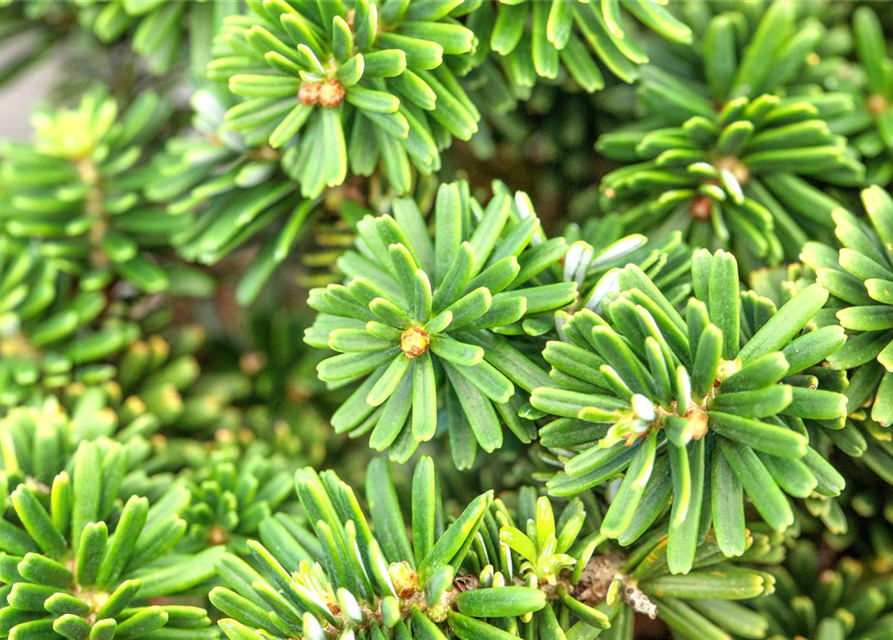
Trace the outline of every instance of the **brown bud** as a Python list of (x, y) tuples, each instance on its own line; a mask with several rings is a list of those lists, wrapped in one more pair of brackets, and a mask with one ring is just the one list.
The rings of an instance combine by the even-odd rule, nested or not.
[(426, 332), (420, 327), (413, 326), (405, 330), (401, 337), (401, 349), (408, 358), (414, 358), (422, 355), (428, 350), (429, 344), (429, 338)]
[(226, 545), (229, 539), (228, 533), (222, 526), (216, 525), (210, 529), (208, 536), (208, 541), (211, 546), (221, 546)]
[(324, 82), (320, 84), (318, 102), (322, 107), (331, 108), (337, 107), (343, 102), (346, 92), (343, 86), (335, 79)]
[(240, 369), (247, 375), (252, 376), (257, 374), (266, 364), (266, 355), (257, 351), (252, 351), (242, 355), (239, 361)]
[(872, 94), (868, 100), (868, 107), (870, 112), (874, 115), (878, 115), (886, 111), (889, 106), (889, 103), (883, 95), (877, 94)]
[(699, 220), (705, 220), (710, 218), (710, 215), (712, 203), (712, 199), (706, 195), (699, 195), (692, 200), (691, 209), (691, 216)]
[(391, 563), (388, 567), (389, 576), (399, 597), (406, 599), (415, 594), (419, 587), (418, 576), (407, 562), (398, 562), (396, 563)]
[(699, 440), (708, 433), (708, 414), (701, 406), (693, 406), (684, 417), (693, 425), (692, 432), (692, 440)]
[(298, 94), (298, 100), (303, 104), (309, 106), (316, 106), (319, 102), (319, 96), (321, 83), (303, 83), (300, 88)]

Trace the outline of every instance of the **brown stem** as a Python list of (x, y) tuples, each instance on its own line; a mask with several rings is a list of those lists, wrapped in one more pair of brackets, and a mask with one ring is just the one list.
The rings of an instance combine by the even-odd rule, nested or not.
[(94, 221), (89, 233), (89, 241), (93, 249), (91, 253), (91, 262), (98, 267), (105, 267), (108, 262), (107, 257), (100, 247), (107, 230), (108, 223), (103, 204), (105, 194), (100, 174), (95, 164), (88, 158), (82, 158), (75, 163), (81, 179), (89, 187), (85, 202), (85, 214)]

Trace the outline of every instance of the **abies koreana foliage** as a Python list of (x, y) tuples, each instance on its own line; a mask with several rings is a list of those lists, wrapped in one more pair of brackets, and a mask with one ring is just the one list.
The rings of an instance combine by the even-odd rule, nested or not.
[(210, 599), (226, 616), (219, 624), (230, 640), (259, 640), (263, 638), (395, 637), (429, 639), (491, 640), (564, 637), (595, 637), (606, 628), (630, 634), (635, 613), (662, 618), (670, 628), (689, 637), (722, 637), (729, 631), (760, 638), (766, 623), (735, 601), (760, 595), (772, 582), (772, 576), (758, 567), (773, 555), (769, 536), (755, 533), (745, 541), (747, 567), (726, 566), (711, 535), (698, 547), (698, 568), (683, 577), (669, 574), (666, 537), (659, 535), (622, 552), (598, 532), (599, 508), (590, 498), (572, 500), (558, 507), (531, 487), (523, 487), (509, 504), (487, 492), (477, 497), (454, 519), (446, 517), (432, 460), (423, 456), (413, 472), (410, 510), (405, 517), (385, 461), (379, 457), (370, 467), (365, 482), (371, 522), (364, 513), (353, 490), (332, 471), (300, 470), (295, 477), (297, 494), (313, 525), (308, 528), (283, 515), (262, 525), (260, 541), (251, 543), (251, 563), (229, 554), (219, 560), (218, 571), (227, 587), (213, 589)]
[[(820, 0), (0, 0), (0, 91), (48, 61), (55, 73), (35, 77), (46, 99), (30, 107), (30, 134), (3, 127), (0, 143), (0, 640), (885, 640), (893, 626), (893, 50), (893, 11), (884, 3)], [(3, 94), (5, 124), (21, 94)]]
[[(191, 499), (185, 488), (173, 489), (153, 504), (145, 497), (132, 496), (122, 504), (119, 494), (126, 456), (117, 444), (82, 443), (71, 458), (71, 473), (62, 470), (48, 485), (20, 483), (12, 490), (10, 479), (4, 472), (1, 489), (5, 515), (2, 524), (3, 574), (5, 607), (2, 616), (2, 630), (12, 638), (31, 638), (59, 636), (67, 638), (136, 638), (159, 630), (190, 629), (196, 638), (215, 638), (208, 615), (201, 607), (151, 605), (148, 599), (182, 592), (210, 578), (214, 573), (210, 565), (218, 551), (179, 558), (171, 551), (186, 530), (186, 522), (179, 517)], [(173, 563), (148, 569), (162, 556), (167, 556)]]
[(156, 135), (168, 116), (169, 105), (154, 93), (145, 92), (122, 114), (115, 100), (98, 90), (86, 95), (75, 108), (34, 114), (35, 139), (31, 145), (6, 141), (2, 150), (4, 161), (1, 178), (3, 231), (8, 238), (27, 242), (37, 238), (41, 241), (36, 253), (65, 269), (102, 282), (90, 284), (96, 288), (117, 276), (147, 292), (156, 292), (167, 288), (169, 279), (160, 267), (142, 254), (141, 249), (168, 244), (182, 219), (147, 207), (141, 194), (140, 164), (146, 157), (142, 145)]
[(351, 9), (339, 2), (307, 3), (251, 2), (251, 14), (229, 17), (215, 40), (213, 62), (208, 66), (209, 78), (228, 82), (230, 91), (245, 99), (228, 110), (226, 118), (231, 128), (265, 136), (272, 149), (284, 148), (282, 167), (300, 185), (303, 195), (313, 197), (344, 182), (348, 172), (370, 176), (380, 166), (397, 193), (406, 193), (412, 184), (412, 168), (427, 174), (440, 168), (440, 150), (450, 144), (453, 136), (468, 140), (475, 131), (478, 112), (447, 64), (449, 57), (472, 52), (475, 33), (449, 17), (467, 7), (462, 1), (445, 2), (358, 2)]
[(489, 453), (503, 445), (502, 422), (524, 443), (536, 438), (536, 426), (520, 414), (526, 394), (546, 379), (542, 370), (524, 354), (525, 340), (516, 349), (509, 338), (540, 334), (543, 319), (548, 329), (552, 312), (571, 304), (577, 297), (577, 282), (560, 282), (555, 266), (567, 250), (564, 238), (546, 240), (540, 222), (521, 193), (514, 199), (497, 184), (496, 194), (484, 208), (470, 196), (467, 183), (449, 183), (440, 186), (434, 207), (433, 239), (417, 206), (412, 200), (398, 199), (393, 202), (393, 216), (365, 217), (357, 226), (359, 252), (347, 252), (339, 261), (339, 269), (349, 277), (347, 285), (335, 284), (311, 291), (309, 305), (321, 313), (306, 336), (309, 344), (343, 352), (319, 363), (320, 379), (330, 382), (365, 380), (332, 417), (334, 429), (361, 434), (371, 431), (370, 446), (381, 451), (390, 447), (392, 457), (406, 462), (420, 443), (431, 439), (438, 429), (438, 404), (446, 403), (446, 424), (454, 462), (462, 469), (472, 466), (478, 446)]
[(837, 322), (852, 335), (841, 349), (829, 358), (829, 364), (835, 369), (852, 369), (851, 379), (852, 385), (848, 391), (849, 409), (853, 413), (864, 408), (867, 417), (883, 426), (893, 425), (893, 248), (893, 200), (881, 188), (873, 187), (862, 192), (862, 201), (868, 218), (863, 221), (842, 208), (834, 212), (835, 234), (839, 248), (812, 242), (803, 247), (803, 262), (816, 271), (816, 280), (834, 296), (832, 308)]
[(738, 14), (721, 11), (723, 3), (684, 3), (683, 12), (696, 14), (699, 45), (663, 58), (675, 68), (665, 70), (660, 63), (647, 67), (638, 89), (643, 118), (599, 139), (598, 148), (609, 157), (629, 164), (607, 175), (600, 186), (608, 209), (621, 208), (631, 230), (659, 228), (682, 230), (694, 246), (732, 248), (748, 265), (775, 264), (783, 259), (796, 260), (799, 249), (810, 237), (826, 234), (833, 226), (830, 213), (837, 203), (822, 191), (821, 185), (859, 186), (865, 178), (864, 166), (829, 122), (854, 110), (854, 99), (846, 93), (809, 91), (810, 79), (803, 77), (826, 29), (809, 16), (807, 3), (779, 2)]
[(810, 444), (810, 430), (843, 429), (846, 414), (845, 377), (826, 374), (816, 366), (844, 342), (844, 331), (836, 325), (799, 335), (829, 296), (819, 284), (810, 286), (777, 311), (769, 300), (740, 295), (736, 262), (730, 254), (699, 251), (692, 258), (694, 294), (680, 315), (637, 266), (628, 266), (616, 274), (618, 290), (600, 300), (601, 315), (584, 309), (561, 326), (562, 340), (548, 343), (543, 355), (552, 367), (552, 384), (534, 390), (530, 401), (535, 408), (560, 418), (540, 430), (542, 445), (575, 453), (560, 456), (565, 469), (546, 485), (556, 495), (573, 495), (590, 489), (623, 472), (623, 479), (600, 528), (603, 535), (628, 543), (640, 538), (670, 504), (668, 564), (674, 572), (687, 572), (694, 562), (698, 530), (703, 518), (712, 522), (719, 547), (726, 556), (738, 556), (745, 548), (746, 529), (743, 497), (745, 493), (768, 525), (780, 532), (795, 522), (786, 494), (804, 499), (814, 492), (830, 498), (840, 493), (845, 481)]
[(881, 637), (888, 633), (893, 593), (889, 571), (876, 572), (868, 563), (849, 557), (840, 557), (834, 569), (821, 569), (817, 562), (817, 550), (811, 542), (801, 541), (790, 546), (785, 564), (768, 569), (775, 579), (775, 594), (753, 601), (752, 606), (765, 617), (771, 638), (782, 640), (804, 637), (843, 639)]

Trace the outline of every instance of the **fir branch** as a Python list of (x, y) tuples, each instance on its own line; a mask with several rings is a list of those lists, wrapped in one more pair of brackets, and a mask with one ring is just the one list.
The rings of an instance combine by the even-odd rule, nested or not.
[(767, 621), (772, 640), (791, 640), (801, 637), (832, 637), (846, 640), (886, 633), (888, 627), (893, 593), (893, 584), (888, 574), (875, 574), (860, 561), (849, 557), (839, 558), (832, 567), (822, 568), (819, 552), (813, 544), (803, 541), (791, 545), (785, 565), (769, 569), (775, 577), (775, 593), (753, 601), (753, 606)]
[(533, 390), (532, 406), (560, 418), (540, 431), (543, 445), (563, 452), (564, 472), (548, 482), (552, 494), (576, 495), (623, 473), (623, 480), (601, 527), (602, 534), (629, 544), (651, 528), (673, 495), (669, 524), (669, 568), (676, 573), (686, 573), (694, 563), (696, 533), (702, 518), (713, 518), (720, 549), (729, 557), (743, 552), (745, 531), (742, 497), (745, 492), (765, 520), (778, 531), (793, 524), (793, 514), (784, 492), (799, 497), (838, 495), (845, 480), (809, 445), (808, 428), (841, 428), (845, 417), (844, 388), (818, 389), (818, 380), (797, 378), (836, 350), (845, 341), (840, 327), (829, 327), (820, 333), (799, 335), (829, 296), (819, 285), (813, 285), (775, 312), (774, 304), (740, 294), (737, 267), (732, 255), (701, 250), (692, 259), (694, 298), (689, 299), (683, 318), (638, 267), (628, 266), (615, 277), (616, 292), (605, 291), (600, 315), (586, 309), (569, 318), (562, 330), (562, 341), (549, 342), (543, 355), (552, 366), (552, 385)]
[(0, 180), (3, 190), (0, 207), (4, 232), (9, 237), (38, 244), (40, 256), (57, 261), (67, 271), (88, 278), (94, 288), (102, 288), (114, 274), (145, 291), (155, 293), (169, 287), (169, 275), (144, 253), (147, 248), (167, 244), (183, 220), (143, 207), (139, 195), (140, 183), (138, 167), (143, 155), (142, 148), (166, 121), (169, 111), (167, 103), (154, 93), (145, 92), (120, 117), (117, 103), (100, 88), (83, 97), (77, 109), (36, 112), (33, 118), (36, 132), (33, 144), (6, 142), (1, 151)]
[[(620, 207), (630, 230), (641, 230), (660, 223), (662, 232), (681, 229), (693, 245), (712, 249), (732, 247), (746, 267), (778, 263), (782, 258), (793, 259), (808, 237), (822, 236), (833, 224), (829, 213), (839, 204), (812, 183), (855, 186), (862, 183), (865, 169), (842, 137), (833, 132), (828, 123), (852, 108), (852, 98), (846, 93), (818, 93), (785, 95), (785, 86), (794, 83), (821, 39), (822, 26), (800, 20), (796, 5), (781, 2), (768, 7), (745, 39), (736, 35), (736, 25), (748, 19), (741, 12), (717, 13), (703, 27), (704, 44), (688, 70), (663, 70), (654, 64), (645, 68), (638, 95), (645, 116), (622, 131), (606, 134), (599, 140), (598, 148), (609, 157), (632, 164), (607, 175), (601, 186), (606, 208)], [(788, 45), (785, 34), (793, 35), (800, 25), (803, 31)]]
[(836, 235), (842, 247), (837, 255), (830, 247), (812, 242), (804, 247), (802, 259), (816, 271), (818, 281), (841, 302), (835, 303), (837, 319), (853, 336), (838, 352), (829, 357), (829, 363), (838, 370), (854, 370), (847, 393), (849, 413), (857, 413), (864, 407), (871, 407), (870, 418), (883, 426), (893, 423), (893, 306), (893, 200), (880, 188), (872, 187), (862, 192), (862, 200), (869, 219), (864, 222), (842, 208), (835, 211)]
[(349, 9), (340, 3), (290, 5), (284, 2), (254, 3), (251, 15), (229, 17), (215, 42), (214, 59), (209, 66), (209, 78), (226, 82), (233, 93), (246, 99), (226, 112), (229, 126), (257, 138), (263, 135), (274, 149), (283, 149), (282, 168), (301, 185), (303, 195), (315, 198), (326, 188), (343, 184), (348, 172), (370, 176), (381, 163), (392, 188), (401, 195), (411, 189), (411, 165), (425, 175), (440, 168), (440, 150), (449, 145), (453, 136), (466, 140), (476, 131), (479, 114), (444, 61), (448, 57), (466, 54), (473, 48), (474, 34), (449, 16), (461, 1), (414, 4), (398, 2), (357, 2)]
[[(557, 634), (590, 634), (609, 627), (638, 612), (659, 617), (666, 606), (668, 624), (686, 634), (699, 627), (720, 634), (712, 620), (690, 610), (684, 601), (706, 595), (725, 601), (753, 597), (770, 585), (768, 574), (748, 569), (713, 566), (721, 558), (711, 540), (699, 551), (699, 569), (681, 578), (666, 575), (666, 541), (659, 536), (626, 554), (604, 549), (605, 539), (596, 532), (587, 533), (590, 522), (582, 500), (570, 501), (556, 520), (551, 501), (530, 488), (520, 491), (514, 510), (488, 493), (473, 501), (450, 525), (445, 517), (431, 459), (420, 460), (413, 478), (411, 543), (386, 463), (379, 458), (370, 466), (366, 482), (372, 522), (365, 518), (351, 489), (332, 472), (300, 471), (296, 476), (298, 494), (313, 526), (310, 532), (291, 518), (279, 516), (261, 526), (262, 543), (250, 543), (259, 571), (230, 555), (220, 561), (219, 570), (228, 587), (213, 590), (211, 601), (231, 618), (221, 620), (221, 627), (231, 640), (256, 640), (263, 637), (322, 640), (366, 634), (373, 638), (387, 637), (389, 628), (408, 638), (448, 638), (498, 640), (519, 637), (550, 638)], [(768, 540), (749, 541), (748, 559), (758, 562), (769, 553)], [(752, 623), (743, 608), (730, 602), (725, 609)]]
[(313, 290), (308, 304), (321, 313), (305, 337), (309, 345), (343, 352), (319, 364), (320, 379), (337, 384), (363, 379), (363, 383), (332, 417), (336, 432), (371, 433), (370, 445), (377, 450), (390, 449), (393, 458), (406, 461), (420, 443), (431, 439), (436, 433), (439, 406), (445, 403), (454, 461), (461, 468), (472, 465), (477, 445), (489, 452), (501, 447), (503, 421), (522, 442), (534, 438), (533, 424), (516, 415), (524, 402), (514, 385), (527, 392), (546, 377), (539, 366), (509, 341), (509, 336), (540, 335), (540, 317), (551, 326), (551, 312), (571, 304), (577, 297), (577, 282), (556, 282), (555, 264), (565, 253), (564, 239), (546, 240), (535, 214), (521, 198), (514, 202), (507, 193), (498, 193), (484, 209), (469, 196), (467, 183), (441, 185), (435, 207), (432, 239), (423, 216), (411, 199), (401, 199), (394, 202), (394, 216), (366, 217), (358, 226), (358, 252), (348, 253), (339, 260), (340, 270), (348, 276), (348, 284)]
[(116, 499), (114, 487), (122, 481), (124, 460), (120, 457), (104, 457), (98, 445), (86, 441), (77, 448), (71, 473), (64, 471), (55, 477), (46, 497), (26, 484), (10, 485), (5, 474), (0, 489), (3, 504), (9, 507), (3, 520), (0, 548), (3, 552), (2, 581), (6, 583), (2, 625), (11, 638), (47, 637), (56, 634), (73, 640), (89, 636), (110, 639), (143, 636), (163, 627), (191, 629), (192, 638), (216, 638), (205, 610), (194, 607), (148, 605), (147, 599), (181, 592), (211, 578), (216, 551), (181, 559), (175, 564), (152, 568), (152, 563), (163, 557), (172, 558), (171, 550), (186, 530), (179, 515), (189, 502), (189, 494), (183, 488), (172, 490), (151, 506), (146, 498), (132, 497), (123, 506)]

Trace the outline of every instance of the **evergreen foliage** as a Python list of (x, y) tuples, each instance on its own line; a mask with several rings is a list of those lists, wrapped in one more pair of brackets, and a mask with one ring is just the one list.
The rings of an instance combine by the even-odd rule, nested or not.
[[(357, 225), (361, 252), (348, 252), (339, 261), (339, 269), (349, 277), (348, 285), (332, 285), (311, 291), (309, 305), (321, 312), (306, 338), (311, 345), (343, 352), (319, 364), (320, 379), (333, 383), (367, 378), (331, 418), (336, 431), (371, 432), (370, 445), (380, 451), (390, 447), (392, 458), (406, 462), (420, 443), (431, 439), (437, 431), (439, 402), (447, 403), (447, 422), (453, 458), (459, 468), (471, 467), (478, 444), (487, 453), (502, 446), (502, 422), (525, 443), (536, 437), (533, 423), (517, 414), (524, 403), (515, 386), (528, 393), (546, 378), (540, 368), (502, 336), (539, 334), (543, 319), (547, 328), (552, 324), (551, 313), (572, 303), (577, 295), (577, 282), (556, 282), (555, 265), (567, 249), (563, 238), (546, 240), (537, 217), (522, 193), (513, 198), (497, 184), (495, 197), (484, 207), (470, 196), (467, 183), (442, 184), (435, 204), (434, 235), (430, 237), (419, 209), (412, 200), (394, 200), (394, 216), (366, 217)], [(439, 398), (437, 376), (446, 380)]]
[(803, 261), (816, 271), (817, 279), (839, 302), (836, 315), (840, 325), (855, 335), (828, 362), (837, 369), (859, 369), (850, 376), (853, 384), (849, 392), (850, 411), (855, 412), (867, 405), (870, 409), (869, 417), (883, 426), (893, 423), (893, 302), (893, 199), (879, 187), (872, 187), (862, 192), (862, 200), (869, 219), (864, 222), (842, 208), (834, 212), (835, 234), (841, 247), (838, 253), (823, 244), (811, 243), (804, 247)]
[(149, 605), (146, 600), (187, 590), (212, 576), (213, 553), (179, 559), (178, 563), (152, 568), (152, 563), (169, 552), (185, 532), (185, 523), (179, 515), (189, 502), (189, 493), (182, 488), (171, 491), (151, 506), (146, 498), (134, 496), (122, 505), (115, 495), (123, 477), (123, 456), (104, 454), (100, 446), (86, 441), (79, 446), (72, 462), (72, 474), (62, 470), (49, 486), (21, 483), (12, 491), (4, 475), (2, 498), (7, 514), (2, 522), (3, 578), (5, 589), (2, 628), (12, 638), (38, 638), (56, 634), (65, 638), (118, 638), (149, 637), (160, 629), (189, 629), (195, 638), (215, 638), (207, 613), (200, 607)]
[[(168, 140), (164, 149), (153, 158), (153, 170), (145, 187), (145, 194), (149, 200), (163, 205), (169, 214), (189, 220), (174, 238), (178, 251), (189, 260), (213, 265), (281, 218), (287, 217), (285, 224), (244, 276), (238, 294), (241, 303), (246, 304), (254, 300), (273, 269), (284, 260), (304, 229), (304, 224), (313, 207), (312, 203), (301, 198), (296, 184), (286, 179), (280, 167), (281, 153), (260, 141), (259, 146), (252, 146), (251, 138), (227, 126), (224, 120), (227, 99), (210, 90), (200, 90), (192, 96), (194, 133)], [(270, 190), (270, 181), (280, 184)]]
[(821, 570), (816, 561), (816, 547), (802, 540), (791, 549), (785, 564), (771, 569), (775, 577), (775, 593), (761, 600), (754, 601), (754, 607), (766, 617), (771, 640), (787, 640), (798, 637), (837, 638), (841, 639), (883, 637), (889, 630), (892, 591), (889, 574), (875, 574), (860, 561), (848, 557), (840, 558), (835, 569)]
[[(829, 213), (838, 204), (810, 182), (854, 186), (863, 183), (865, 170), (843, 138), (832, 130), (831, 121), (855, 109), (853, 99), (845, 93), (818, 93), (798, 90), (799, 76), (824, 31), (820, 25), (797, 18), (804, 3), (772, 3), (756, 21), (743, 10), (699, 16), (701, 36), (699, 47), (683, 52), (682, 74), (665, 71), (659, 66), (649, 67), (637, 91), (644, 117), (625, 131), (605, 134), (598, 142), (599, 149), (614, 160), (640, 162), (610, 173), (600, 185), (609, 211), (622, 206), (629, 228), (642, 231), (660, 223), (667, 230), (681, 229), (695, 246), (732, 248), (749, 266), (796, 259), (800, 248), (810, 236), (821, 235), (833, 226)], [(687, 3), (684, 11), (701, 13), (697, 3)]]
[[(380, 458), (370, 465), (365, 484), (372, 523), (367, 521), (352, 490), (332, 472), (298, 471), (294, 481), (305, 512), (318, 519), (311, 532), (284, 515), (261, 525), (261, 542), (251, 543), (251, 553), (260, 573), (234, 555), (220, 560), (219, 572), (229, 587), (212, 591), (211, 602), (232, 618), (221, 620), (221, 627), (231, 640), (300, 637), (313, 639), (366, 633), (371, 638), (385, 638), (392, 628), (404, 638), (483, 640), (518, 638), (551, 638), (563, 628), (575, 636), (586, 637), (613, 626), (631, 627), (634, 612), (654, 617), (666, 611), (666, 623), (686, 634), (722, 634), (717, 623), (753, 638), (762, 622), (732, 601), (757, 596), (771, 583), (771, 577), (758, 569), (723, 567), (713, 539), (699, 549), (698, 569), (681, 578), (667, 574), (666, 540), (658, 536), (626, 553), (607, 548), (605, 537), (590, 528), (599, 511), (588, 515), (582, 499), (570, 500), (557, 515), (551, 501), (528, 486), (520, 491), (513, 509), (488, 492), (473, 500), (454, 520), (446, 516), (431, 459), (422, 457), (413, 474), (409, 530), (386, 464)], [(765, 535), (747, 539), (747, 561), (760, 562), (771, 552)], [(686, 601), (707, 597), (718, 603), (718, 610), (690, 607)]]
[(851, 84), (850, 91), (854, 97), (855, 107), (851, 113), (844, 114), (830, 123), (835, 131), (851, 138), (854, 145), (865, 159), (868, 170), (868, 179), (872, 184), (887, 185), (893, 177), (893, 166), (890, 161), (891, 137), (890, 121), (892, 116), (889, 100), (893, 97), (889, 80), (889, 69), (893, 62), (885, 50), (884, 37), (881, 25), (874, 11), (867, 6), (854, 11), (852, 19), (853, 35), (859, 60), (864, 76), (861, 82)]
[(486, 56), (488, 49), (499, 56), (497, 60), (514, 92), (521, 98), (529, 97), (529, 90), (539, 78), (557, 79), (561, 67), (584, 91), (593, 92), (603, 87), (605, 81), (596, 59), (623, 81), (632, 82), (639, 77), (638, 65), (648, 61), (647, 53), (630, 37), (633, 33), (623, 15), (626, 11), (641, 23), (673, 41), (690, 44), (692, 40), (691, 29), (665, 8), (657, 4), (625, 2), (595, 4), (557, 1), (535, 2), (527, 0), (500, 0), (494, 8), (483, 2), (468, 22), (480, 42), (476, 56)]
[(407, 192), (412, 182), (411, 166), (426, 174), (440, 167), (439, 149), (449, 145), (452, 135), (467, 140), (476, 130), (477, 111), (446, 65), (444, 57), (471, 52), (475, 34), (448, 17), (464, 5), (458, 0), (449, 2), (416, 3), (396, 2), (361, 2), (349, 10), (340, 3), (252, 3), (253, 15), (228, 19), (215, 44), (215, 59), (209, 66), (209, 78), (227, 82), (232, 93), (247, 99), (226, 112), (231, 128), (266, 138), (272, 149), (282, 148), (306, 127), (298, 143), (285, 150), (281, 161), (286, 172), (298, 181), (305, 196), (316, 197), (327, 187), (339, 186), (347, 176), (349, 158), (352, 173), (370, 175), (381, 161), (387, 178), (398, 194)]
[(893, 14), (884, 2), (767, 0), (0, 0), (0, 91), (15, 91), (36, 66), (51, 61), (59, 72), (30, 111), (33, 134), (0, 133), (0, 640), (882, 640), (893, 637), (893, 56)]
[(601, 315), (584, 309), (562, 325), (563, 340), (548, 343), (544, 352), (554, 384), (533, 390), (532, 406), (560, 418), (540, 430), (543, 446), (578, 453), (565, 459), (564, 472), (548, 482), (552, 493), (569, 496), (590, 489), (623, 472), (624, 478), (601, 527), (602, 534), (628, 544), (644, 534), (672, 500), (669, 530), (669, 568), (674, 572), (689, 572), (695, 557), (696, 533), (703, 519), (712, 519), (720, 549), (729, 557), (742, 554), (746, 535), (742, 493), (747, 495), (769, 526), (782, 531), (795, 520), (783, 492), (799, 497), (838, 495), (845, 481), (809, 444), (809, 428), (843, 428), (846, 400), (841, 392), (844, 381), (823, 375), (821, 380), (807, 373), (844, 342), (843, 329), (831, 326), (799, 336), (829, 294), (816, 284), (797, 295), (776, 313), (771, 301), (740, 294), (736, 262), (730, 254), (699, 251), (693, 257), (692, 274), (695, 296), (687, 302), (683, 318), (638, 267), (628, 266), (615, 274), (617, 293), (600, 300)]
[(90, 276), (85, 280), (98, 288), (106, 285), (113, 274), (147, 292), (157, 292), (167, 288), (169, 280), (162, 268), (141, 254), (141, 250), (167, 245), (182, 219), (142, 206), (139, 164), (144, 157), (142, 146), (154, 136), (164, 124), (170, 109), (166, 102), (154, 93), (143, 93), (120, 118), (117, 102), (98, 90), (84, 96), (77, 108), (48, 112), (38, 112), (34, 115), (35, 141), (31, 144), (6, 142), (1, 150), (4, 161), (0, 181), (3, 190), (2, 213), (4, 234), (11, 239), (42, 239), (39, 254), (75, 274)]

